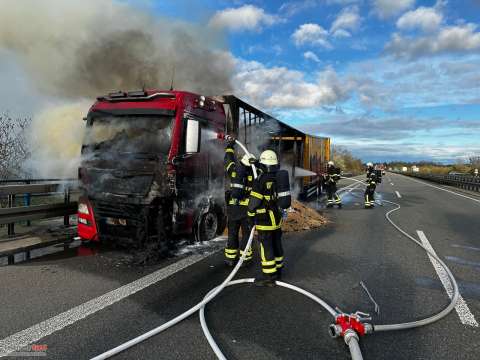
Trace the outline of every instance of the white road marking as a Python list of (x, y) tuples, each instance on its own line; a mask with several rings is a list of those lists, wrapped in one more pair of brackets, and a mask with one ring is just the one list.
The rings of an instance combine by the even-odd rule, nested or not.
[(158, 282), (165, 279), (182, 270), (210, 256), (214, 252), (210, 252), (205, 254), (197, 254), (188, 257), (150, 274), (89, 301), (21, 331), (0, 340), (0, 357), (6, 356), (10, 353), (20, 349), (89, 316)]
[[(468, 306), (461, 295), (460, 295), (457, 303), (455, 307), (457, 313), (459, 317), (462, 324), (471, 326), (478, 327), (479, 325), (474, 316), (471, 312)], [(449, 278), (445, 270), (435, 258), (428, 254), (428, 256), (449, 297), (452, 298), (453, 294), (453, 288)], [(430, 243), (427, 238), (423, 231), (417, 230), (417, 233), (423, 245), (433, 253), (436, 254)]]
[(480, 203), (480, 200), (475, 198), (471, 197), (446, 189), (433, 185), (429, 184), (425, 182), (414, 179), (411, 178), (407, 176), (408, 179), (412, 181), (417, 182), (424, 185), (440, 190), (468, 199), (474, 201), (478, 203)]
[(396, 194), (398, 198), (402, 198), (401, 194), (397, 191), (395, 191)]

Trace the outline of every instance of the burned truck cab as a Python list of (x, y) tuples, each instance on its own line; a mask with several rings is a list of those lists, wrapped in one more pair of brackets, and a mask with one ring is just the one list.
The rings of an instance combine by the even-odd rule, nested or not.
[(223, 193), (223, 144), (217, 135), (223, 133), (225, 128), (225, 115), (223, 107), (212, 99), (191, 93), (178, 91), (145, 90), (130, 92), (117, 92), (97, 98), (97, 102), (92, 106), (86, 118), (86, 128), (82, 149), (82, 158), (79, 170), (79, 180), (82, 196), (79, 201), (78, 220), (78, 234), (83, 240), (110, 241), (140, 248), (146, 244), (160, 244), (159, 249), (168, 248), (175, 234), (194, 234), (199, 240), (208, 240), (223, 232), (225, 225), (225, 209)]

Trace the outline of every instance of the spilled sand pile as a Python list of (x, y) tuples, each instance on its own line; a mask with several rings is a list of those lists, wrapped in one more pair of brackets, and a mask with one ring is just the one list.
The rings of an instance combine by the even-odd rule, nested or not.
[(321, 215), (315, 210), (307, 206), (296, 200), (294, 200), (288, 214), (288, 218), (282, 227), (283, 232), (290, 232), (297, 231), (308, 230), (324, 226), (328, 223), (327, 219)]

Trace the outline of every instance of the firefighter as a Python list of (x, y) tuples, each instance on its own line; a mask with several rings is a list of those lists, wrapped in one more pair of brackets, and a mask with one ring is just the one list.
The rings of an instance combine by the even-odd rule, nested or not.
[[(253, 180), (253, 173), (250, 163), (256, 159), (245, 155), (238, 162), (235, 156), (235, 141), (231, 136), (227, 140), (227, 145), (225, 151), (225, 168), (226, 174), (230, 181), (230, 187), (226, 194), (228, 225), (228, 239), (227, 244), (224, 250), (226, 265), (233, 267), (242, 255), (253, 225), (252, 219), (247, 214), (248, 202)], [(252, 249), (248, 248), (245, 258), (244, 264), (248, 264), (252, 258)], [(241, 243), (239, 240), (239, 234), (240, 228), (242, 235)]]
[(275, 281), (281, 279), (284, 258), (284, 254), (281, 241), (282, 233), (281, 227), (283, 222), (286, 218), (286, 210), (291, 206), (291, 197), (288, 171), (279, 169), (279, 166), (276, 153), (271, 150), (265, 150), (260, 156), (259, 162), (262, 172), (258, 178), (254, 180), (248, 207), (248, 215), (254, 218), (260, 246), (261, 267), (262, 269), (263, 279), (255, 281), (256, 285), (270, 287), (275, 286)]
[(327, 173), (325, 174), (323, 179), (327, 194), (327, 208), (330, 208), (336, 205), (340, 208), (342, 207), (341, 199), (337, 193), (337, 182), (340, 178), (340, 169), (336, 168), (333, 161), (329, 161), (327, 167)]
[(373, 165), (370, 161), (368, 164), (367, 162), (366, 177), (367, 177), (366, 181), (367, 187), (366, 185), (365, 196), (365, 207), (366, 209), (374, 207), (375, 201), (374, 195), (376, 187), (377, 181), (377, 176)]

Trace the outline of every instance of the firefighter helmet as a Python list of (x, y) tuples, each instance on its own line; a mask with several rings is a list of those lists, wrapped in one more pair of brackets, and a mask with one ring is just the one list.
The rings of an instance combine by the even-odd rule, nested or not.
[(260, 163), (267, 166), (278, 165), (278, 161), (277, 156), (275, 152), (271, 150), (266, 150), (262, 152), (260, 156)]
[(246, 154), (242, 157), (241, 162), (244, 166), (250, 167), (251, 166), (250, 159), (255, 159), (255, 156), (250, 154)]
[(373, 167), (373, 163), (369, 162), (367, 163), (367, 167)]
[(334, 166), (334, 162), (332, 161), (328, 161), (328, 165), (330, 166)]

